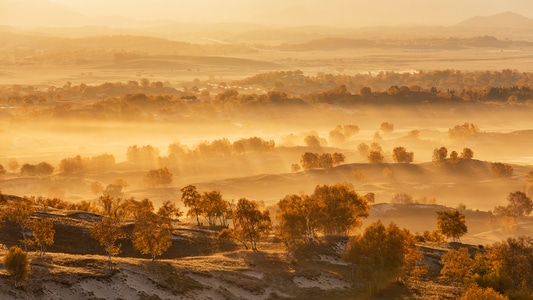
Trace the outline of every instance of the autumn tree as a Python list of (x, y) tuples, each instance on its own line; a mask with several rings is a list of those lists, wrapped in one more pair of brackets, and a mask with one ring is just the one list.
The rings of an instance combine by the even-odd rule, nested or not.
[(32, 164), (26, 163), (24, 164), (23, 164), (20, 171), (22, 176), (32, 176), (36, 175), (36, 166)]
[(360, 95), (364, 97), (370, 97), (372, 94), (372, 89), (369, 87), (365, 86), (360, 89)]
[(296, 163), (295, 163), (291, 165), (291, 172), (299, 172), (301, 168), (300, 164)]
[(432, 161), (435, 163), (441, 163), (445, 161), (447, 157), (448, 153), (448, 149), (445, 147), (441, 147), (439, 148), (435, 148), (433, 151)]
[(102, 219), (92, 226), (89, 231), (91, 236), (98, 241), (101, 246), (103, 246), (108, 255), (109, 265), (112, 266), (112, 256), (119, 254), (121, 245), (117, 245), (116, 242), (124, 233), (122, 227), (127, 214), (127, 206), (126, 208), (127, 201), (124, 201), (120, 198), (115, 198), (108, 195), (104, 195), (99, 198), (99, 211), (102, 215)]
[(85, 166), (82, 157), (78, 155), (74, 157), (65, 158), (60, 161), (59, 168), (60, 172), (63, 173), (69, 174), (78, 173), (84, 170)]
[(148, 187), (167, 186), (172, 183), (173, 179), (173, 174), (165, 167), (163, 168), (151, 170), (145, 175), (144, 180), (145, 183)]
[(35, 171), (37, 175), (50, 175), (53, 173), (54, 169), (54, 167), (50, 164), (46, 162), (40, 162), (42, 163), (38, 163), (35, 168)]
[(128, 182), (122, 179), (115, 179), (112, 183), (108, 184), (104, 190), (102, 192), (104, 196), (108, 196), (116, 198), (120, 198), (124, 196), (125, 192), (125, 188), (129, 186)]
[(302, 197), (298, 195), (290, 195), (281, 200), (277, 204), (278, 209), (277, 212), (277, 219), (279, 222), (276, 232), (276, 234), (287, 248), (288, 252), (291, 256), (303, 245), (307, 242), (305, 230), (306, 228), (306, 217), (300, 212), (300, 208), (304, 206)]
[(334, 144), (340, 144), (346, 142), (349, 138), (358, 133), (360, 129), (357, 125), (337, 125), (334, 129), (330, 131), (328, 136), (330, 141)]
[(512, 166), (508, 164), (497, 162), (490, 164), (490, 170), (493, 176), (501, 178), (510, 177), (513, 175), (514, 170)]
[(35, 211), (34, 203), (28, 198), (19, 198), (17, 199), (8, 199), (2, 211), (2, 219), (15, 223), (19, 226), (23, 239), (24, 249), (27, 253), (27, 243), (28, 245), (27, 236), (27, 231), (31, 224), (31, 216)]
[(327, 170), (333, 168), (333, 159), (331, 154), (329, 153), (324, 153), (320, 155), (319, 156), (319, 167)]
[(201, 208), (202, 214), (208, 222), (209, 226), (215, 226), (218, 219), (220, 224), (222, 226), (227, 225), (227, 220), (225, 219), (226, 213), (228, 209), (228, 203), (223, 199), (220, 191), (216, 190), (208, 192), (204, 192), (201, 199)]
[(410, 163), (412, 162), (414, 157), (414, 153), (413, 152), (409, 152), (403, 147), (395, 147), (393, 150), (392, 156), (393, 160), (394, 161), (398, 163)]
[(413, 196), (409, 194), (405, 193), (395, 193), (392, 198), (391, 201), (392, 204), (407, 204), (414, 203)]
[(381, 146), (376, 142), (373, 142), (369, 147), (369, 151), (367, 157), (367, 158), (370, 164), (371, 163), (376, 164), (383, 163), (384, 159), (383, 150)]
[(371, 290), (374, 285), (377, 289), (381, 285), (385, 285), (393, 279), (406, 278), (413, 274), (421, 275), (426, 268), (419, 263), (422, 258), (419, 251), (414, 242), (414, 239), (407, 230), (401, 230), (396, 224), (392, 223), (386, 227), (379, 220), (366, 227), (362, 234), (350, 239), (343, 255), (344, 259), (354, 264), (357, 269), (358, 274), (370, 284)]
[(467, 229), (465, 215), (457, 210), (449, 210), (445, 211), (437, 211), (437, 229), (444, 235), (448, 238), (451, 238), (453, 242), (458, 241), (460, 237), (467, 233)]
[(527, 196), (528, 195), (529, 197), (533, 197), (533, 171), (529, 171), (529, 172), (525, 174), (524, 179), (524, 190)]
[(318, 137), (319, 136), (313, 135), (309, 135), (304, 139), (304, 143), (309, 147), (314, 147), (318, 148), (322, 146), (320, 141)]
[(420, 134), (420, 131), (415, 129), (410, 131), (409, 131), (406, 136), (406, 137), (411, 138), (418, 138)]
[(159, 150), (151, 145), (146, 145), (142, 146), (132, 145), (134, 146), (129, 146), (126, 153), (126, 157), (127, 161), (133, 163), (142, 167), (153, 167), (157, 164), (157, 160), (159, 156)]
[(285, 197), (277, 203), (277, 219), (279, 223), (277, 230), (277, 235), (287, 248), (289, 254), (292, 255), (302, 246), (315, 240), (316, 236), (316, 232), (320, 227), (324, 217), (323, 204), (316, 198), (310, 197), (306, 195), (299, 195), (293, 194)]
[(450, 281), (456, 286), (460, 285), (468, 278), (472, 276), (472, 268), (474, 262), (469, 253), (467, 248), (463, 247), (456, 250), (451, 249), (446, 253), (441, 256), (441, 261), (443, 266), (440, 272), (442, 278)]
[(346, 156), (343, 154), (338, 152), (334, 152), (332, 155), (332, 162), (334, 166), (337, 165), (339, 165), (345, 162)]
[(316, 169), (317, 168), (330, 169), (337, 165), (338, 165), (345, 161), (345, 156), (341, 153), (336, 152), (332, 154), (330, 153), (323, 153), (321, 154), (309, 152), (305, 152), (302, 156), (300, 162), (304, 170)]
[(474, 283), (467, 288), (459, 299), (460, 300), (481, 300), (485, 299), (490, 300), (509, 300), (509, 298), (501, 294), (493, 289), (489, 287), (481, 287)]
[(110, 154), (105, 153), (100, 155), (99, 155), (88, 158), (84, 160), (84, 163), (88, 169), (96, 170), (100, 171), (107, 170), (114, 166), (115, 164), (115, 158), (114, 156)]
[(202, 213), (202, 208), (201, 206), (202, 198), (194, 185), (189, 185), (181, 189), (182, 195), (181, 199), (185, 206), (189, 208), (186, 215), (189, 217), (196, 217), (198, 227), (201, 225), (199, 217)]
[(3, 165), (0, 164), (0, 176), (2, 176), (6, 174), (7, 172)]
[(460, 156), (463, 159), (472, 159), (474, 157), (474, 153), (472, 149), (470, 148), (463, 148), (463, 149)]
[(234, 229), (231, 233), (231, 236), (241, 242), (245, 247), (247, 249), (251, 248), (253, 251), (257, 251), (257, 242), (271, 231), (272, 225), (268, 209), (261, 212), (260, 205), (257, 201), (249, 200), (245, 198), (239, 199), (235, 209), (234, 216), (235, 225)]
[(152, 202), (148, 199), (138, 201), (131, 199), (129, 205), (131, 212), (134, 216), (135, 222), (133, 236), (133, 244), (136, 249), (143, 254), (149, 254), (153, 262), (157, 256), (161, 256), (172, 244), (172, 235), (173, 227), (171, 221), (166, 214), (166, 211), (159, 211), (159, 213), (155, 213)]
[(309, 152), (305, 152), (302, 156), (300, 162), (301, 165), (304, 170), (308, 170), (316, 168), (320, 165), (320, 156), (316, 153)]
[(243, 138), (236, 141), (232, 145), (234, 149), (237, 154), (242, 154), (252, 152), (264, 152), (273, 150), (275, 147), (275, 142), (272, 140), (268, 140), (268, 141), (258, 137), (253, 137), (249, 138)]
[(14, 173), (18, 170), (19, 166), (18, 160), (15, 158), (10, 158), (8, 162), (8, 168)]
[(104, 189), (104, 188), (103, 184), (99, 181), (94, 181), (90, 184), (90, 188), (93, 194), (99, 194), (103, 193)]
[(465, 123), (461, 125), (457, 125), (452, 128), (448, 128), (448, 136), (452, 139), (464, 139), (475, 135), (479, 133), (480, 132), (479, 128), (475, 124), (469, 123)]
[(533, 295), (533, 238), (528, 236), (520, 236), (515, 238), (509, 238), (505, 241), (498, 242), (489, 246), (485, 256), (486, 257), (488, 266), (483, 274), (478, 275), (475, 282), (483, 286), (491, 287), (498, 291), (510, 296), (515, 295), (523, 295), (524, 299), (530, 299)]
[(28, 258), (27, 253), (17, 246), (12, 246), (8, 251), (4, 257), (4, 263), (5, 267), (8, 272), (14, 279), (15, 287), (20, 287), (23, 283), (29, 277), (30, 273), (30, 267)]
[(380, 130), (385, 133), (390, 133), (394, 131), (394, 125), (392, 123), (386, 122), (382, 122), (380, 126)]
[(53, 228), (53, 223), (51, 219), (47, 218), (40, 219), (34, 219), (31, 223), (30, 228), (32, 231), (32, 240), (29, 242), (38, 246), (40, 250), (39, 252), (40, 256), (44, 255), (46, 251), (46, 247), (52, 245), (54, 241), (55, 230)]
[(160, 207), (157, 212), (157, 214), (166, 219), (166, 220), (169, 224), (173, 224), (177, 219), (183, 215), (183, 213), (174, 203), (169, 200), (165, 200)]
[(368, 201), (364, 197), (360, 197), (356, 192), (345, 184), (336, 184), (334, 185), (328, 185), (316, 186), (314, 192), (310, 197), (314, 198), (321, 203), (324, 214), (324, 218), (321, 223), (321, 230), (326, 235), (345, 235), (354, 229), (359, 227), (363, 218), (368, 217), (369, 207)]
[(370, 146), (368, 144), (364, 143), (360, 143), (357, 148), (358, 153), (362, 156), (367, 157), (370, 151)]
[(509, 194), (507, 198), (508, 204), (507, 206), (496, 206), (494, 210), (494, 215), (499, 216), (508, 216), (513, 218), (517, 218), (527, 216), (532, 212), (533, 208), (533, 202), (525, 193), (520, 191), (516, 191)]
[(449, 156), (449, 162), (453, 164), (457, 163), (461, 160), (460, 159), (459, 155), (455, 150), (451, 152)]

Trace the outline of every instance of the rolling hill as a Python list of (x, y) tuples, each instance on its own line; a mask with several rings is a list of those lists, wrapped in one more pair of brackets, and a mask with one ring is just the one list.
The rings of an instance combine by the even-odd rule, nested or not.
[(497, 29), (506, 28), (533, 29), (533, 19), (528, 18), (521, 15), (517, 13), (511, 12), (505, 12), (490, 16), (476, 16), (465, 20), (455, 25), (455, 27), (472, 27), (499, 28)]

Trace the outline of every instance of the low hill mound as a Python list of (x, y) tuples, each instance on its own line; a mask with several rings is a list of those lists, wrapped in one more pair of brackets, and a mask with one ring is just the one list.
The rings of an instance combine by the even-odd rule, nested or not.
[(455, 25), (455, 27), (474, 27), (497, 28), (526, 28), (533, 29), (533, 19), (528, 18), (516, 13), (512, 12), (505, 12), (490, 16), (476, 16), (463, 21)]

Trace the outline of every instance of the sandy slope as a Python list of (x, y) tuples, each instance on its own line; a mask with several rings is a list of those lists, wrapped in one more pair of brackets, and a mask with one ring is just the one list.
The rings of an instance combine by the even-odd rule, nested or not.
[(16, 289), (4, 269), (1, 273), (0, 284), (0, 299), (214, 299), (269, 299), (281, 297), (293, 299), (306, 294), (311, 290), (318, 290), (322, 292), (345, 293), (352, 283), (341, 275), (346, 266), (341, 266), (326, 262), (321, 262), (329, 271), (312, 270), (300, 267), (292, 268), (290, 264), (279, 251), (270, 251), (259, 253), (243, 251), (229, 253), (200, 257), (192, 257), (174, 260), (164, 260), (152, 262), (144, 259), (116, 258), (116, 264), (113, 271), (107, 268), (106, 257), (90, 255), (79, 256), (63, 254), (48, 254), (43, 259), (30, 252), (32, 260), (32, 274), (23, 289)]

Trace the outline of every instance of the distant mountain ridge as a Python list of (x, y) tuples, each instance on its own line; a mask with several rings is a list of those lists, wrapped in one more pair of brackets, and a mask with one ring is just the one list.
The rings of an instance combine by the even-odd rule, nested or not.
[(525, 17), (519, 14), (510, 11), (490, 16), (476, 16), (465, 20), (453, 26), (456, 27), (479, 27), (510, 28), (519, 28), (524, 29), (526, 28), (533, 29), (533, 19)]

